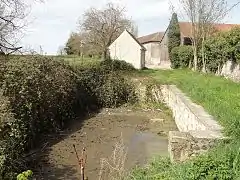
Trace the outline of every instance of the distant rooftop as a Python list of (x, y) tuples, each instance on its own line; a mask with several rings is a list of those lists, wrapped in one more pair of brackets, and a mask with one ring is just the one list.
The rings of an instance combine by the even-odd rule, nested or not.
[(144, 36), (138, 38), (138, 41), (142, 44), (144, 44), (150, 42), (159, 42), (161, 41), (163, 36), (164, 36), (164, 32), (158, 32)]
[[(180, 31), (182, 35), (183, 36), (187, 37), (191, 37), (191, 26), (192, 26), (190, 22), (179, 22), (180, 30)], [(213, 27), (218, 31), (228, 31), (235, 27), (240, 27), (240, 24), (214, 24)]]

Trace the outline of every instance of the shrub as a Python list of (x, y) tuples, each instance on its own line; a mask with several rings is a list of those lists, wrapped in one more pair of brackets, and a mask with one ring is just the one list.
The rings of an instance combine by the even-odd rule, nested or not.
[(0, 91), (0, 176), (2, 179), (7, 178), (12, 179), (10, 178), (15, 177), (16, 174), (12, 172), (21, 167), (21, 163), (17, 161), (21, 155), (24, 151), (25, 136), (24, 133), (26, 130), (23, 125), (19, 120), (15, 119), (11, 109), (10, 102), (7, 97), (4, 97)]
[(105, 60), (100, 63), (100, 66), (103, 70), (108, 71), (134, 71), (135, 69), (131, 64), (126, 62), (127, 61), (117, 60), (113, 60), (107, 59), (109, 60)]
[(230, 59), (229, 54), (229, 47), (225, 36), (227, 35), (224, 33), (219, 33), (217, 36), (211, 37), (205, 41), (204, 46), (204, 51), (206, 58), (206, 67), (210, 72), (214, 72), (214, 73), (218, 70), (219, 72), (222, 65), (228, 60), (226, 59)]
[(118, 73), (110, 73), (104, 65), (94, 66), (87, 69), (83, 69), (78, 66), (73, 67), (62, 61), (58, 61), (39, 56), (39, 57), (34, 56), (26, 58), (16, 57), (9, 60), (0, 62), (0, 91), (1, 89), (0, 100), (1, 104), (0, 109), (0, 177), (3, 179), (7, 177), (16, 177), (15, 173), (24, 168), (21, 164), (21, 158), (25, 152), (38, 145), (42, 134), (44, 133), (55, 132), (65, 127), (66, 123), (70, 120), (75, 117), (76, 113), (86, 113), (87, 111), (94, 110), (104, 107), (113, 107), (118, 106), (129, 101), (134, 93), (131, 84), (122, 76)]
[(173, 48), (170, 54), (171, 64), (172, 64), (172, 68), (176, 69), (179, 68), (184, 68), (188, 67), (191, 62), (192, 64), (193, 58), (193, 51), (191, 46), (181, 46)]
[(189, 67), (189, 64), (192, 63), (193, 59), (193, 50), (191, 46), (179, 46), (178, 49), (178, 54), (180, 65), (180, 67), (185, 68)]
[(65, 121), (73, 117), (74, 113), (72, 109), (73, 106), (76, 101), (77, 87), (77, 79), (68, 66), (60, 62), (41, 57), (35, 57), (28, 59), (18, 59), (18, 58), (7, 61), (6, 65), (7, 67), (4, 73), (2, 89), (3, 89), (3, 95), (9, 98), (15, 117), (25, 123), (25, 125), (29, 132), (27, 134), (30, 143), (29, 146), (35, 145), (31, 144), (38, 139), (40, 134), (46, 131), (53, 131), (62, 128), (64, 125)]
[(171, 68), (176, 69), (180, 67), (180, 62), (178, 54), (178, 49), (180, 48), (176, 47), (174, 48), (173, 48), (170, 54), (171, 66)]
[(235, 62), (240, 62), (240, 28), (233, 28), (231, 31), (227, 32), (219, 33), (207, 39), (204, 44), (204, 50), (206, 58), (206, 66), (210, 71), (215, 73), (218, 69), (219, 72), (222, 66), (227, 60), (231, 60)]
[(104, 82), (102, 86), (98, 89), (98, 95), (99, 103), (104, 107), (117, 107), (127, 102), (131, 102), (134, 101), (135, 96), (134, 93), (135, 93), (133, 85), (124, 78), (124, 77), (117, 73), (112, 73), (104, 77)]

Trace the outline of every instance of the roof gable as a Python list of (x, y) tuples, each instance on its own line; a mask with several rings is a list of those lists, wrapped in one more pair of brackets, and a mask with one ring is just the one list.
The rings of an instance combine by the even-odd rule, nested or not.
[(110, 48), (118, 38), (119, 38), (125, 33), (126, 33), (139, 45), (141, 49), (146, 51), (147, 50), (138, 40), (135, 36), (126, 29), (127, 30), (124, 30), (120, 36), (116, 39), (115, 40), (109, 47)]
[(139, 41), (134, 35), (127, 30), (125, 30), (134, 40), (135, 41), (136, 41), (143, 50), (147, 50), (146, 49)]

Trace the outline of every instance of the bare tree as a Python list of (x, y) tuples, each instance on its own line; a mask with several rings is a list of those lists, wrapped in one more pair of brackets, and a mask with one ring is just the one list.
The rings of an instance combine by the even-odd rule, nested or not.
[(30, 6), (23, 0), (0, 0), (0, 52), (6, 54), (11, 53), (17, 51), (23, 47), (21, 47), (16, 45), (17, 43), (18, 38), (18, 34), (27, 24), (26, 18), (29, 12), (28, 10), (30, 10)]
[(117, 6), (111, 3), (109, 3), (104, 7), (106, 8), (101, 9), (91, 8), (88, 10), (83, 14), (83, 18), (80, 22), (81, 31), (85, 32), (88, 34), (87, 43), (92, 44), (94, 48), (100, 50), (98, 51), (102, 52), (102, 57), (106, 60), (109, 45), (122, 33), (124, 29), (131, 29), (132, 27), (132, 22), (126, 17), (124, 8)]
[[(233, 8), (239, 4), (239, 2), (232, 5), (229, 5), (227, 0), (179, 0), (182, 6), (185, 13), (184, 13), (190, 21), (191, 23), (191, 30), (192, 36), (191, 38), (193, 46), (194, 58), (194, 70), (197, 70), (198, 64), (198, 57), (199, 47), (203, 46), (203, 44), (206, 38), (214, 32), (214, 24), (221, 22)], [(206, 71), (206, 66), (204, 51), (202, 47), (202, 55), (203, 71)]]
[(64, 55), (66, 55), (65, 46), (59, 46), (58, 49), (57, 54), (61, 56)]

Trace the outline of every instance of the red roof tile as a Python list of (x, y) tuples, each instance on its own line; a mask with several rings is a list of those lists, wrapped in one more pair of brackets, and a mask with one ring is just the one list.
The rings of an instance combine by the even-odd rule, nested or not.
[[(189, 22), (179, 22), (180, 30), (182, 36), (187, 37), (191, 37), (191, 23)], [(228, 31), (235, 27), (240, 27), (240, 24), (214, 24), (214, 28), (215, 27), (217, 31)]]

